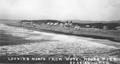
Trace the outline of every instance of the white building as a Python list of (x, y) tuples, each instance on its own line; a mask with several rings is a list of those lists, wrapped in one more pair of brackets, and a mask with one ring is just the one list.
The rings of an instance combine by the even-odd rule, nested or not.
[(118, 30), (120, 30), (120, 26), (119, 26), (115, 28)]

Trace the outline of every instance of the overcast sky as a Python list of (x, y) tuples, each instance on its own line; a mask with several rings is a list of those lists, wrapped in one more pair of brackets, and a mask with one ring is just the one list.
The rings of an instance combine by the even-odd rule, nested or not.
[(120, 0), (0, 0), (0, 18), (3, 19), (60, 19), (65, 20), (70, 19), (68, 20), (72, 19), (87, 20), (120, 20)]

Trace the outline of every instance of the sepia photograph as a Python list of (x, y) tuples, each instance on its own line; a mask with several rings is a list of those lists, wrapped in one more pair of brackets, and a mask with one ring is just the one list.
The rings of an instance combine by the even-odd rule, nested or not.
[(0, 64), (120, 64), (120, 11), (120, 0), (0, 0)]

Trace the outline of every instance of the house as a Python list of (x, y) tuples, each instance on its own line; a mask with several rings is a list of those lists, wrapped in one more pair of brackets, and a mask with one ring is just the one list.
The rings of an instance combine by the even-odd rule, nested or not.
[(120, 26), (119, 26), (115, 28), (118, 30), (120, 30)]
[(90, 28), (90, 25), (85, 25), (86, 28)]
[(80, 28), (80, 26), (79, 25), (75, 25), (74, 28), (74, 30), (79, 30)]
[(103, 30), (107, 30), (109, 28), (107, 26), (103, 26)]

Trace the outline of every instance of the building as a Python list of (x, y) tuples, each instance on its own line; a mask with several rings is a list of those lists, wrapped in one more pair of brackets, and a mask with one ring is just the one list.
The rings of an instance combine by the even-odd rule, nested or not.
[(75, 25), (74, 28), (74, 30), (79, 30), (80, 28), (80, 26), (79, 25)]
[(120, 26), (119, 26), (115, 28), (118, 30), (120, 30)]
[(108, 28), (108, 27), (104, 25), (103, 28), (103, 30), (107, 30)]

